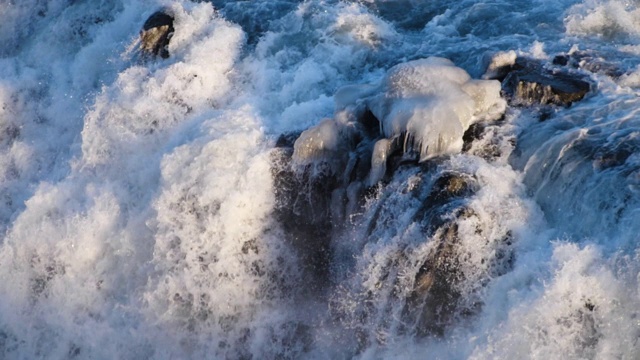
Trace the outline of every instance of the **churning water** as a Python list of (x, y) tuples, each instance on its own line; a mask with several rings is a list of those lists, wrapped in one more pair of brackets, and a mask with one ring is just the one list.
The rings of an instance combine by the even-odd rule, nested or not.
[[(640, 349), (640, 2), (612, 0), (421, 1), (417, 0), (132, 1), (0, 0), (0, 359), (390, 359), (553, 359), (558, 358), (637, 359)], [(523, 55), (549, 65), (557, 54), (589, 54), (570, 70), (593, 83), (588, 96), (570, 106), (507, 106), (498, 81), (481, 79), (489, 63)], [(159, 9), (174, 17), (167, 58), (141, 56), (140, 31), (147, 18)], [(462, 138), (473, 123), (482, 124), (472, 142)]]

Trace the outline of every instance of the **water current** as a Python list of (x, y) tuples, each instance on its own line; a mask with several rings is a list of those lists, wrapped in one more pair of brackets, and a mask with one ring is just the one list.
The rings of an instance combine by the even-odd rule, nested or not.
[[(613, 0), (458, 0), (265, 1), (109, 0), (0, 0), (0, 359), (637, 359), (640, 355), (640, 25), (640, 2)], [(584, 98), (569, 106), (509, 104), (499, 82), (483, 77), (492, 59), (530, 58), (553, 70), (555, 57), (582, 54), (568, 72), (587, 78), (592, 87)], [(163, 56), (145, 56), (140, 34), (147, 19), (158, 10), (172, 17), (175, 30)], [(475, 139), (465, 138), (475, 128)]]

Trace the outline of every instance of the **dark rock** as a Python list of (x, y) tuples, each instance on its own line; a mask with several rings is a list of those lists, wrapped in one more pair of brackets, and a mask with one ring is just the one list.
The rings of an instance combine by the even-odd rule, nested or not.
[(463, 135), (463, 143), (462, 152), (466, 152), (470, 150), (473, 142), (481, 138), (484, 133), (486, 127), (486, 123), (474, 123), (467, 129)]
[(616, 78), (624, 74), (624, 72), (614, 64), (608, 62), (597, 54), (593, 52), (581, 51), (572, 51), (568, 53), (556, 55), (552, 61), (553, 65), (564, 66), (568, 66), (577, 69), (582, 69), (594, 73), (604, 74), (605, 75)]
[(350, 135), (341, 140), (345, 142), (342, 151), (331, 154), (332, 158), (320, 158), (308, 163), (293, 163), (294, 144), (300, 136), (300, 132), (285, 133), (278, 137), (272, 156), (272, 172), (276, 201), (275, 216), (284, 231), (288, 241), (296, 251), (309, 285), (308, 291), (314, 292), (322, 290), (329, 278), (329, 264), (332, 254), (330, 243), (332, 235), (343, 228), (347, 222), (347, 216), (353, 214), (364, 201), (365, 196), (370, 193), (365, 184), (371, 170), (371, 160), (374, 143), (380, 136), (380, 123), (368, 109), (362, 113)]
[(592, 168), (596, 171), (603, 171), (609, 169), (616, 168), (623, 173), (633, 170), (623, 168), (627, 161), (632, 155), (637, 153), (640, 148), (640, 139), (637, 139), (633, 132), (626, 132), (622, 131), (616, 134), (606, 137), (597, 130), (587, 132), (585, 136), (575, 141), (571, 149), (577, 151), (581, 159), (590, 160), (592, 163)]
[[(437, 242), (438, 246), (429, 254), (415, 275), (414, 287), (406, 300), (403, 315), (406, 321), (414, 324), (417, 335), (422, 336), (442, 336), (452, 323), (458, 318), (471, 316), (477, 313), (483, 304), (479, 299), (464, 302), (459, 286), (466, 282), (462, 269), (468, 257), (460, 244), (457, 221), (478, 216), (471, 208), (461, 206), (454, 213), (454, 218), (449, 219), (433, 232), (432, 241)], [(488, 277), (479, 283), (479, 287), (485, 286), (491, 277), (501, 276), (513, 268), (514, 256), (512, 245), (513, 239), (512, 232), (508, 232), (498, 241), (503, 245), (496, 250), (495, 257), (487, 259), (490, 271)], [(482, 229), (477, 229), (478, 234), (482, 233)], [(455, 189), (459, 187), (453, 183)]]
[(404, 315), (417, 318), (417, 333), (422, 336), (429, 335), (442, 336), (455, 311), (460, 295), (455, 286), (461, 281), (462, 275), (459, 270), (460, 266), (457, 249), (458, 243), (457, 224), (449, 223), (437, 232), (434, 240), (439, 242), (438, 248), (432, 252), (420, 268), (415, 278), (414, 288), (406, 304)]
[(524, 63), (515, 53), (507, 52), (501, 53), (485, 53), (482, 58), (482, 63), (485, 69), (485, 72), (481, 78), (488, 80), (497, 80), (502, 82), (510, 72), (524, 68)]
[(275, 145), (276, 148), (290, 148), (292, 149), (294, 144), (296, 140), (300, 135), (301, 132), (289, 132), (287, 133), (281, 134), (278, 138)]
[(432, 190), (424, 202), (429, 204), (433, 207), (441, 206), (453, 200), (454, 198), (467, 196), (473, 193), (474, 186), (472, 177), (466, 174), (448, 173), (444, 173), (436, 180), (432, 188)]
[(591, 89), (591, 83), (586, 76), (565, 71), (560, 70), (556, 71), (545, 68), (539, 61), (523, 58), (518, 58), (502, 82), (502, 87), (503, 91), (513, 105), (533, 105), (533, 104), (570, 106), (573, 102), (581, 100)]
[[(461, 243), (469, 240), (469, 224), (481, 224), (480, 217), (470, 206), (471, 199), (480, 186), (474, 175), (446, 169), (441, 159), (430, 159), (421, 163), (401, 165), (375, 197), (375, 205), (367, 208), (363, 217), (361, 239), (353, 240), (374, 243), (380, 240), (380, 234), (392, 235), (395, 227), (400, 234), (405, 229), (397, 229), (399, 223), (410, 223), (413, 229), (410, 236), (397, 235), (401, 242), (397, 248), (393, 248), (376, 260), (375, 290), (367, 287), (363, 292), (340, 294), (349, 297), (348, 307), (339, 302), (331, 309), (336, 321), (344, 321), (354, 327), (354, 333), (359, 347), (365, 348), (372, 344), (384, 344), (387, 340), (384, 335), (390, 323), (399, 324), (391, 330), (406, 334), (412, 334), (422, 337), (442, 337), (459, 320), (475, 315), (483, 305), (479, 292), (490, 280), (507, 272), (513, 265), (512, 235), (508, 232), (499, 235), (489, 232), (481, 226), (475, 226), (475, 240), (495, 245), (495, 252), (482, 258), (482, 264), (486, 264), (486, 276), (470, 279), (466, 277), (469, 266), (477, 266), (468, 251)], [(335, 256), (341, 257), (352, 253), (339, 251), (341, 244), (335, 244)], [(428, 253), (422, 253), (422, 242), (427, 245)], [(413, 204), (407, 212), (401, 208), (407, 204)], [(413, 278), (413, 286), (407, 288), (407, 281)], [(402, 145), (406, 140), (399, 136), (398, 144)], [(465, 234), (458, 231), (465, 228)], [(420, 207), (414, 213), (415, 206)]]
[(437, 243), (437, 247), (424, 260), (415, 277), (414, 287), (405, 304), (403, 315), (408, 321), (414, 323), (415, 329), (419, 336), (433, 335), (441, 337), (455, 315), (458, 307), (460, 294), (456, 286), (464, 279), (460, 270), (462, 261), (460, 255), (457, 219), (475, 216), (473, 211), (465, 206), (467, 198), (473, 194), (475, 189), (475, 181), (470, 175), (450, 172), (441, 174), (434, 182), (428, 194), (423, 201), (423, 206), (414, 216), (426, 233)]
[(472, 124), (463, 135), (463, 145), (462, 152), (481, 157), (486, 160), (490, 161), (501, 156), (502, 154), (502, 148), (503, 136), (498, 133), (498, 129), (504, 122), (503, 120), (499, 120), (490, 124), (485, 122), (477, 123)]
[[(514, 63), (496, 68), (493, 68), (485, 74), (485, 78), (498, 80), (502, 82), (502, 90), (512, 105), (534, 105), (534, 104), (567, 106), (582, 99), (591, 89), (592, 85), (587, 76), (561, 69), (548, 68), (539, 60), (522, 57), (517, 57)], [(567, 56), (558, 56), (553, 62), (557, 65), (568, 64), (571, 59)]]
[[(387, 159), (386, 172), (383, 181), (385, 182), (389, 181), (400, 168), (407, 167), (416, 166), (420, 164), (420, 154), (415, 149), (418, 147), (414, 147), (414, 138), (406, 133), (402, 133), (391, 138), (391, 149)], [(432, 162), (428, 162), (422, 163), (422, 167), (427, 166)]]
[[(459, 286), (468, 286), (462, 270), (468, 261), (468, 256), (459, 244), (458, 222), (479, 216), (468, 206), (468, 199), (477, 191), (477, 184), (473, 175), (451, 172), (441, 173), (435, 180), (423, 202), (424, 206), (416, 213), (416, 221), (420, 222), (424, 232), (436, 245), (423, 261), (415, 276), (413, 289), (405, 301), (403, 312), (403, 320), (412, 327), (418, 336), (442, 336), (449, 327), (457, 318), (470, 316), (476, 313), (482, 305), (481, 300), (463, 299)], [(506, 273), (513, 265), (512, 233), (508, 232), (497, 241), (503, 245), (496, 249), (495, 257), (486, 259), (490, 274), (478, 287), (485, 286), (489, 278)], [(479, 227), (475, 233), (482, 234), (483, 230)]]
[(170, 15), (163, 11), (157, 11), (150, 16), (146, 21), (140, 34), (141, 46), (140, 44), (141, 51), (146, 57), (151, 57), (159, 56), (164, 59), (169, 57), (168, 45), (175, 30), (173, 26), (174, 18)]
[(543, 122), (551, 118), (554, 114), (554, 113), (551, 109), (547, 108), (544, 108), (539, 111), (539, 121), (542, 122)]
[(329, 262), (331, 255), (330, 242), (332, 233), (331, 202), (333, 192), (337, 187), (336, 177), (329, 171), (322, 171), (322, 163), (317, 166), (308, 165), (299, 172), (292, 168), (291, 161), (293, 148), (276, 148), (272, 154), (272, 173), (276, 201), (275, 214), (277, 220), (282, 226), (288, 241), (295, 250), (303, 267), (303, 271), (310, 286), (307, 290), (315, 293), (327, 285), (329, 268)]
[(276, 142), (272, 157), (272, 174), (274, 181), (276, 204), (275, 214), (284, 231), (289, 242), (297, 252), (305, 273), (309, 277), (310, 291), (320, 290), (326, 285), (331, 255), (330, 241), (334, 232), (343, 228), (346, 223), (346, 217), (356, 211), (370, 191), (364, 185), (370, 173), (373, 147), (380, 134), (380, 123), (368, 109), (359, 117), (356, 125), (343, 140), (342, 150), (331, 154), (332, 158), (320, 158), (308, 163), (293, 164), (294, 144), (302, 133), (296, 132), (281, 134)]
[(477, 187), (475, 178), (467, 174), (447, 172), (440, 175), (433, 184), (430, 191), (426, 197), (422, 202), (422, 205), (413, 217), (421, 224), (421, 226), (428, 233), (443, 226), (447, 221), (447, 215), (451, 213), (464, 204), (465, 200), (474, 193)]
[(563, 55), (558, 55), (553, 59), (552, 63), (555, 65), (565, 66), (568, 65), (570, 58), (568, 55), (562, 54)]
[(632, 149), (629, 145), (629, 147), (620, 146), (620, 147), (609, 149), (606, 148), (602, 149), (596, 153), (593, 165), (596, 170), (604, 170), (609, 168), (618, 167), (624, 165), (627, 160), (635, 151), (635, 149)]
[(365, 134), (370, 138), (373, 139), (379, 138), (381, 136), (380, 129), (380, 122), (368, 108), (364, 113), (360, 119), (358, 119), (359, 123), (363, 125)]

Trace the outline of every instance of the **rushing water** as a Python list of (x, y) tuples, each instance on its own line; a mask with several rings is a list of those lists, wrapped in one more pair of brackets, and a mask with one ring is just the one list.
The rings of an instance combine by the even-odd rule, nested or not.
[[(640, 357), (640, 117), (640, 2), (615, 0), (441, 1), (397, 0), (326, 1), (204, 1), (136, 0), (130, 1), (0, 0), (0, 355), (4, 359), (286, 359), (395, 358), (484, 359), (565, 358), (632, 359)], [(595, 84), (588, 96), (569, 107), (505, 107), (496, 81), (479, 81), (494, 53), (510, 51), (551, 64), (555, 54), (585, 51), (616, 71), (616, 77), (605, 71), (575, 70)], [(148, 17), (161, 8), (175, 18), (168, 59), (140, 57), (139, 32)], [(478, 140), (463, 145), (461, 134), (477, 120), (487, 124)], [(405, 153), (390, 170), (391, 147), (405, 136)], [(375, 115), (382, 123), (371, 126), (354, 120)]]

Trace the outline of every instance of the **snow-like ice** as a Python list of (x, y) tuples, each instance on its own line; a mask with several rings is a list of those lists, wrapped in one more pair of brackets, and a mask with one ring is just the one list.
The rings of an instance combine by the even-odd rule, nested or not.
[[(463, 134), (473, 122), (494, 120), (503, 115), (506, 108), (506, 101), (500, 97), (500, 82), (493, 80), (475, 80), (463, 69), (455, 66), (449, 59), (430, 57), (396, 65), (388, 71), (379, 84), (349, 85), (338, 90), (335, 95), (336, 110), (335, 121), (325, 119), (318, 125), (303, 132), (295, 145), (294, 159), (299, 162), (309, 161), (315, 159), (329, 160), (329, 150), (336, 152), (340, 143), (344, 145), (345, 134), (353, 130), (353, 122), (364, 113), (365, 109), (369, 109), (380, 122), (380, 129), (386, 140), (401, 136), (412, 139), (412, 144), (405, 143), (406, 151), (412, 150), (419, 153), (421, 161), (440, 155), (460, 153), (463, 143)], [(370, 180), (378, 179), (383, 175), (382, 162), (389, 150), (389, 144), (379, 143), (374, 150)]]

